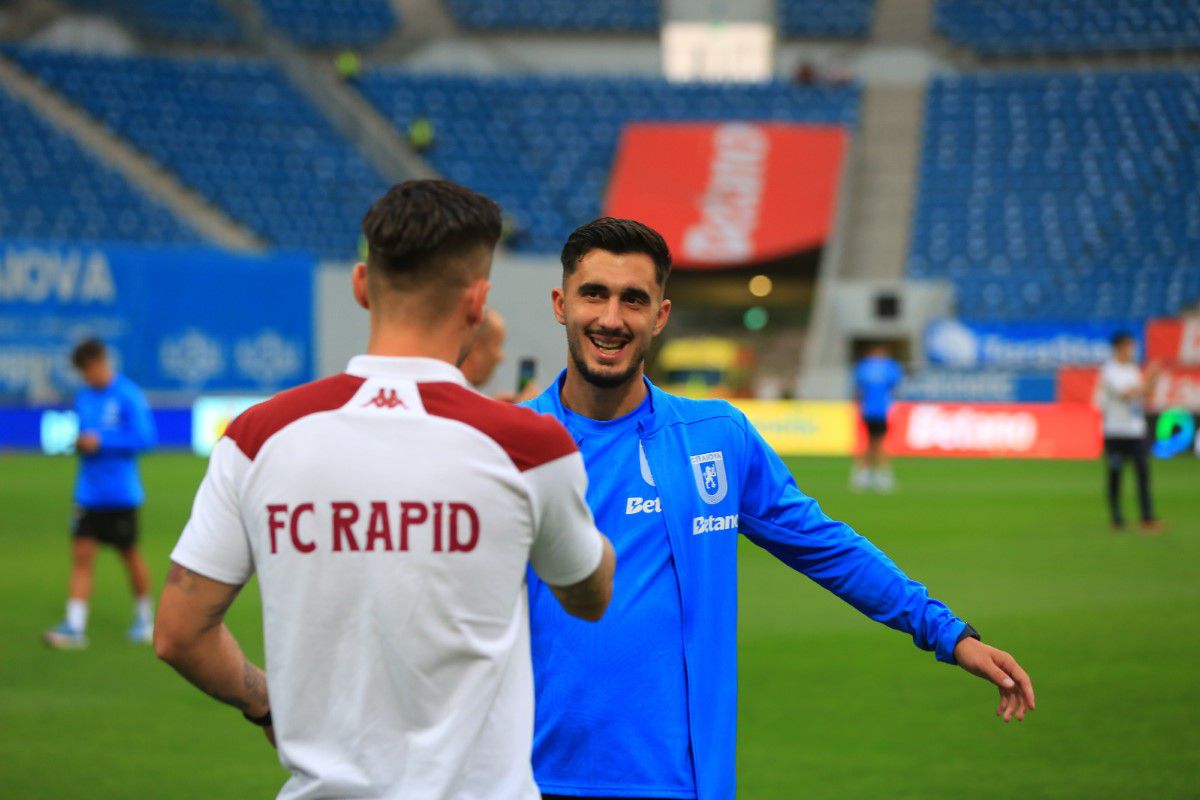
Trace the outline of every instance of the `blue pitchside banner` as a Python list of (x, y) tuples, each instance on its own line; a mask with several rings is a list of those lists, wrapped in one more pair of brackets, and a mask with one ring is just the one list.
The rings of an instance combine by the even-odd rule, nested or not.
[(1052, 370), (1060, 366), (1098, 364), (1107, 359), (1111, 351), (1110, 338), (1118, 331), (1130, 332), (1141, 343), (1143, 326), (1118, 323), (976, 323), (949, 319), (934, 321), (927, 326), (924, 337), (925, 354), (931, 364), (955, 368), (972, 368), (985, 367), (1003, 370)]
[(110, 344), (121, 370), (148, 392), (269, 392), (313, 378), (313, 258), (299, 254), (237, 255), (211, 248), (145, 248), (129, 246), (63, 245), (0, 241), (0, 401), (30, 403), (62, 402), (78, 385), (68, 359), (73, 343), (92, 335)]

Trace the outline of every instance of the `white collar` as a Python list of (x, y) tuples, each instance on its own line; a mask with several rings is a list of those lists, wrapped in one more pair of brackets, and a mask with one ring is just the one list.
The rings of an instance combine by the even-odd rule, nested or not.
[(435, 358), (367, 355), (358, 355), (351, 359), (345, 371), (349, 374), (362, 377), (391, 376), (406, 378), (418, 382), (452, 382), (466, 386), (467, 382), (460, 370), (450, 363)]

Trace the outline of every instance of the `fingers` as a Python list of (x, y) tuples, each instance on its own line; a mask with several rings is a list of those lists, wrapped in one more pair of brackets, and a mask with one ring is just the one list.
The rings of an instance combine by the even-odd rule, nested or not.
[(1036, 702), (1031, 680), (1029, 676), (1009, 653), (999, 651), (1000, 665), (1004, 671), (1010, 675), (1016, 683), (1022, 694), (1023, 704), (1031, 710), (1035, 708)]

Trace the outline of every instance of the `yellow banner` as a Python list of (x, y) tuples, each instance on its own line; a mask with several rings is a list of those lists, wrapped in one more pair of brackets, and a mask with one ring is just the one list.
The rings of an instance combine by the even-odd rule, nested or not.
[(853, 453), (857, 432), (856, 406), (852, 403), (841, 401), (789, 401), (739, 400), (732, 403), (746, 414), (749, 420), (778, 454), (782, 456), (811, 455), (847, 455)]

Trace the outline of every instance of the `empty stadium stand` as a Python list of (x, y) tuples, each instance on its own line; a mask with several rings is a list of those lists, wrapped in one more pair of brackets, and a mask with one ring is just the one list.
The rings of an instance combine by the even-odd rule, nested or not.
[(445, 6), (460, 26), (467, 29), (496, 31), (505, 30), (573, 31), (584, 32), (655, 32), (659, 25), (659, 3), (655, 0), (607, 0), (603, 2), (579, 2), (573, 0), (475, 0), (445, 0)]
[(517, 250), (556, 254), (572, 228), (600, 214), (603, 194), (623, 123), (640, 120), (714, 120), (733, 119), (811, 122), (853, 125), (857, 115), (858, 87), (804, 88), (781, 82), (749, 86), (705, 84), (676, 85), (654, 78), (587, 78), (426, 76), (395, 69), (381, 69), (367, 73), (360, 84), (365, 95), (403, 130), (419, 115), (433, 121), (436, 143), (424, 155), (442, 174), (494, 197), (517, 221), (520, 232), (510, 243)]
[(0, 237), (26, 238), (63, 241), (177, 243), (199, 242), (199, 235), (169, 211), (129, 184), (121, 175), (96, 161), (71, 139), (37, 117), (24, 105), (0, 90)]
[(1200, 298), (1200, 71), (1152, 71), (1076, 74), (1008, 74), (937, 78), (929, 87), (920, 182), (909, 263), (910, 277), (951, 279), (957, 287), (960, 315), (978, 321), (1115, 319), (1128, 320), (1178, 312), (1181, 306)]
[[(656, 32), (660, 24), (660, 3), (656, 0), (611, 0), (587, 3), (573, 0), (446, 0), (446, 6), (461, 27), (478, 30), (527, 30), (593, 32)], [(785, 36), (810, 37), (862, 37), (868, 34), (874, 0), (778, 0), (777, 12), (780, 31)]]
[(345, 139), (299, 94), (273, 64), (249, 59), (117, 57), (79, 55), (18, 48), (8, 51), (22, 65), (179, 176), (181, 180), (276, 247), (302, 249), (333, 258), (354, 255), (359, 220), (371, 201), (386, 188), (384, 180)]
[(362, 46), (373, 44), (389, 35), (399, 24), (389, 0), (258, 0), (271, 25), (299, 44), (313, 47)]
[(1003, 0), (938, 0), (934, 12), (934, 29), (948, 38), (985, 56), (1184, 50), (1200, 48), (1200, 0)]
[(872, 14), (874, 10), (875, 0), (840, 0), (836, 3), (825, 0), (778, 0), (777, 12), (780, 32), (783, 36), (806, 37), (862, 38), (869, 34)]
[(220, 43), (232, 43), (241, 39), (241, 33), (235, 20), (223, 9), (219, 0), (71, 0), (71, 5), (81, 10), (111, 16), (148, 39), (180, 42), (205, 41)]

